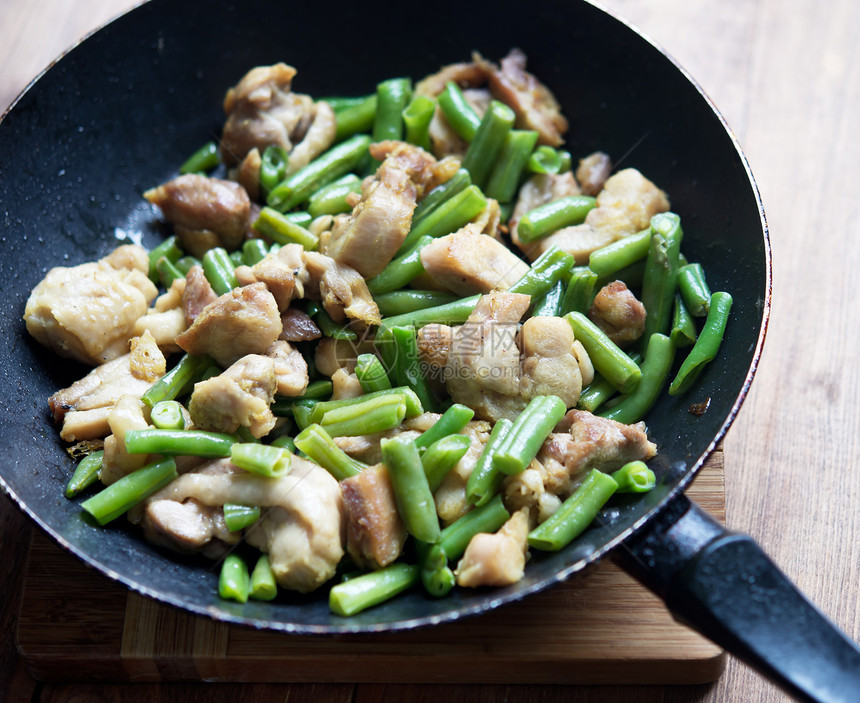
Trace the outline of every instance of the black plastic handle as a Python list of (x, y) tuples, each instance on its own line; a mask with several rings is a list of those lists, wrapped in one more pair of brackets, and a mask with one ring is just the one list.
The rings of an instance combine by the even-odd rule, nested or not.
[(750, 536), (729, 532), (688, 499), (681, 495), (651, 524), (628, 540), (615, 552), (616, 560), (623, 568), (662, 598), (676, 618), (712, 640), (771, 680), (799, 700), (823, 703), (857, 703), (860, 699), (860, 649), (802, 595)]

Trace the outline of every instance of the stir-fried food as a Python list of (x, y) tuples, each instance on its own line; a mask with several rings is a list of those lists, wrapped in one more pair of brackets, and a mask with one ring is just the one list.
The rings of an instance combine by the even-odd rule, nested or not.
[(683, 394), (717, 353), (732, 301), (726, 292), (710, 293), (701, 266), (682, 257), (680, 220), (664, 191), (632, 165), (617, 172), (608, 153), (572, 155), (563, 149), (569, 124), (550, 88), (527, 70), (526, 56), (516, 48), (496, 63), (477, 54), (414, 83), (406, 78), (383, 80), (373, 96), (320, 98), (292, 91), (296, 69), (284, 63), (253, 68), (226, 92), (222, 138), (191, 156), (175, 177), (143, 194), (173, 233), (151, 250), (125, 244), (99, 261), (52, 269), (31, 293), (23, 318), (32, 337), (58, 354), (94, 368), (47, 401), (62, 438), (82, 459), (65, 490), (70, 499), (103, 483), (81, 506), (99, 526), (126, 515), (148, 541), (176, 552), (223, 560), (219, 594), (234, 599), (286, 597), (329, 586), (332, 611), (347, 616), (420, 584), (429, 597), (442, 597), (453, 588), (505, 587), (522, 579), (533, 550), (559, 550), (588, 528), (615, 492), (650, 490), (658, 479), (646, 463), (659, 451), (647, 430), (647, 413), (662, 392)]

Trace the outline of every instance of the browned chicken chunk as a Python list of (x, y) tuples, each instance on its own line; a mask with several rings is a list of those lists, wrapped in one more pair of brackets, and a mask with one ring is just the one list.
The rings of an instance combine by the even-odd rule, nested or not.
[(219, 246), (233, 251), (241, 242), (248, 226), (250, 211), (250, 200), (245, 190), (236, 182), (203, 176), (198, 174), (185, 174), (144, 193), (147, 200), (161, 209), (165, 219), (172, 224), (184, 251), (200, 258), (210, 249)]
[(471, 539), (455, 571), (458, 585), (462, 587), (480, 587), (484, 586), (499, 587), (510, 585), (520, 580), (523, 576), (528, 546), (529, 519), (527, 510), (517, 510), (496, 534), (478, 533)]
[(347, 318), (360, 321), (367, 324), (378, 324), (381, 320), (379, 310), (368, 289), (365, 279), (354, 269), (318, 252), (304, 252), (304, 259), (312, 281), (318, 284), (323, 306), (335, 322), (342, 322)]
[(202, 311), (188, 329), (176, 338), (176, 342), (184, 351), (196, 355), (209, 355), (225, 368), (246, 354), (263, 354), (278, 338), (282, 331), (280, 315), (274, 298), (263, 283), (255, 283), (234, 290), (221, 296)]
[(323, 335), (312, 319), (303, 311), (297, 308), (289, 307), (281, 314), (282, 330), (279, 340), (280, 339), (290, 342), (309, 341), (318, 339)]
[(274, 370), (278, 394), (293, 397), (302, 395), (306, 390), (309, 380), (307, 363), (301, 353), (286, 341), (278, 340), (267, 350), (266, 355), (274, 361)]
[(645, 329), (646, 311), (644, 306), (627, 287), (622, 281), (615, 281), (603, 287), (596, 295), (588, 312), (588, 317), (609, 336), (611, 340), (621, 347), (629, 346), (633, 342), (640, 338)]
[(205, 275), (201, 265), (193, 265), (186, 274), (186, 284), (182, 296), (182, 303), (186, 324), (190, 326), (207, 305), (215, 301), (218, 297)]
[(576, 172), (576, 178), (584, 194), (592, 196), (596, 196), (600, 191), (612, 172), (612, 164), (609, 155), (599, 151), (591, 154), (580, 160)]
[(398, 513), (392, 486), (385, 466), (380, 464), (365, 469), (355, 476), (343, 480), (340, 484), (346, 510), (347, 530), (347, 551), (357, 566), (364, 568), (379, 569), (391, 563), (399, 557), (407, 537), (406, 529)]

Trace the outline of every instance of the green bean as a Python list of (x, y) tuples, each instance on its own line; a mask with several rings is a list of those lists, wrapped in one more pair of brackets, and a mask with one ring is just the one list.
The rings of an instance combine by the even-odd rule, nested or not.
[(159, 274), (157, 266), (159, 260), (164, 257), (174, 264), (179, 260), (182, 255), (182, 251), (178, 244), (177, 236), (171, 235), (151, 250), (148, 255), (149, 263), (149, 269), (148, 274), (150, 279), (154, 281), (159, 281)]
[(510, 432), (513, 425), (512, 421), (506, 418), (502, 418), (495, 423), (488, 439), (467, 481), (466, 490), (467, 500), (474, 505), (481, 506), (489, 502), (498, 491), (505, 476), (499, 471), (499, 467), (494, 465), (493, 460), (496, 451)]
[(336, 480), (340, 481), (357, 474), (365, 468), (364, 464), (350, 457), (334, 443), (333, 439), (320, 424), (310, 424), (299, 433), (294, 440), (295, 446), (307, 455), (309, 459), (329, 472)]
[(521, 242), (528, 243), (544, 237), (565, 227), (582, 223), (588, 214), (595, 206), (595, 198), (589, 196), (578, 195), (563, 197), (532, 209), (521, 218), (517, 226), (517, 235)]
[(150, 408), (162, 400), (172, 400), (179, 396), (183, 389), (193, 383), (210, 362), (208, 358), (184, 354), (173, 368), (158, 380), (141, 396), (141, 400)]
[(84, 457), (78, 464), (65, 489), (65, 497), (71, 499), (75, 497), (98, 480), (103, 462), (104, 450), (97, 450)]
[(564, 173), (570, 171), (572, 167), (572, 157), (569, 151), (565, 150), (558, 150), (559, 168), (559, 173)]
[(217, 144), (213, 141), (209, 141), (192, 154), (179, 168), (179, 174), (185, 174), (206, 172), (215, 168), (220, 162), (220, 157)]
[(248, 506), (231, 503), (224, 503), (223, 508), (224, 519), (228, 530), (231, 532), (237, 532), (254, 524), (258, 521), (261, 515), (261, 510), (259, 506)]
[(153, 462), (119, 479), (82, 503), (81, 508), (95, 519), (98, 524), (103, 526), (120, 516), (177, 477), (176, 464), (172, 458)]
[(454, 81), (449, 81), (438, 97), (438, 103), (448, 123), (456, 134), (466, 141), (471, 142), (475, 137), (481, 123), (481, 118), (469, 104), (466, 100), (459, 86)]
[(321, 304), (311, 300), (306, 306), (305, 311), (315, 322), (324, 336), (336, 339), (351, 340), (357, 340), (358, 336), (357, 332), (349, 327), (335, 322)]
[(290, 472), (292, 455), (284, 449), (274, 446), (249, 442), (233, 443), (230, 453), (230, 460), (232, 464), (249, 472), (270, 478), (283, 476)]
[(429, 127), (436, 109), (436, 101), (426, 96), (416, 96), (403, 111), (402, 116), (405, 128), (405, 141), (418, 146), (428, 151), (432, 148), (429, 132)]
[(543, 551), (557, 551), (561, 549), (582, 533), (593, 522), (600, 510), (615, 492), (618, 485), (612, 477), (593, 468), (582, 483), (547, 520), (529, 533), (528, 542), (530, 546)]
[(247, 602), (250, 590), (250, 578), (247, 567), (243, 560), (237, 554), (228, 554), (222, 563), (219, 580), (219, 596), (223, 599), (236, 601), (242, 603)]
[(428, 235), (422, 235), (408, 251), (390, 261), (379, 274), (367, 282), (368, 289), (374, 297), (381, 294), (392, 292), (404, 287), (417, 276), (425, 271), (420, 256), (421, 250), (434, 239)]
[(518, 474), (525, 470), (536, 456), (543, 443), (567, 411), (566, 404), (557, 395), (535, 396), (514, 421), (511, 429), (500, 442), (492, 458), (492, 464), (494, 469), (508, 475)]
[(513, 201), (520, 183), (527, 162), (534, 148), (538, 138), (538, 132), (530, 130), (512, 130), (508, 134), (502, 147), (501, 152), (494, 166), (484, 189), (485, 194), (489, 197), (504, 203)]
[(292, 453), (295, 453), (296, 449), (293, 438), (285, 434), (276, 438), (271, 441), (271, 445), (286, 449)]
[(446, 563), (435, 568), (428, 568), (422, 567), (420, 571), (420, 576), (422, 584), (426, 592), (432, 596), (439, 598), (448, 595), (456, 583), (456, 579), (454, 573)]
[(357, 175), (350, 173), (324, 186), (312, 194), (308, 201), (308, 212), (313, 218), (329, 214), (333, 215), (352, 211), (352, 206), (347, 202), (349, 194), (357, 194), (361, 192), (361, 180)]
[(366, 353), (358, 356), (356, 363), (355, 373), (362, 388), (365, 393), (369, 393), (379, 391), (390, 390), (392, 386), (387, 373), (378, 357), (370, 353)]
[(165, 400), (157, 403), (152, 407), (151, 414), (151, 422), (159, 429), (177, 430), (184, 429), (185, 425), (185, 418), (180, 404), (174, 400)]
[(371, 96), (367, 95), (359, 96), (337, 96), (320, 97), (317, 102), (327, 102), (336, 114), (346, 109), (360, 105), (367, 101)]
[(469, 449), (472, 441), (465, 435), (453, 434), (442, 438), (430, 445), (421, 456), (421, 462), (431, 490), (435, 491), (449, 471), (456, 465)]
[(418, 566), (401, 563), (394, 563), (382, 569), (349, 579), (332, 587), (329, 592), (329, 606), (331, 611), (340, 616), (350, 616), (383, 602), (416, 585), (420, 577)]
[(532, 318), (541, 316), (552, 317), (560, 316), (564, 297), (565, 287), (563, 280), (559, 280), (549, 291), (534, 304), (531, 313)]
[(418, 450), (412, 441), (399, 437), (383, 439), (380, 443), (383, 459), (392, 485), (398, 512), (408, 532), (416, 539), (426, 543), (436, 543), (440, 536), (440, 528), (433, 496), (419, 456)]
[(323, 186), (352, 171), (366, 157), (371, 138), (367, 135), (356, 135), (336, 145), (296, 172), (288, 176), (271, 191), (267, 199), (267, 204), (280, 212), (285, 212), (294, 208), (304, 202), (314, 192)]
[(561, 152), (547, 145), (541, 145), (532, 153), (526, 165), (526, 170), (532, 173), (544, 175), (545, 174), (556, 174), (562, 172), (562, 168), (564, 164), (564, 159)]
[(623, 393), (629, 393), (638, 385), (642, 374), (639, 368), (626, 353), (617, 346), (601, 329), (582, 313), (574, 311), (565, 315), (565, 319), (571, 324), (575, 337), (585, 348), (595, 370), (611, 383), (618, 390)]
[(194, 265), (201, 265), (201, 261), (193, 256), (181, 256), (175, 263), (175, 267), (185, 276)]
[(733, 301), (731, 294), (724, 292), (714, 292), (711, 297), (708, 314), (698, 338), (687, 356), (682, 363), (675, 378), (670, 384), (669, 393), (674, 396), (681, 395), (689, 389), (698, 377), (706, 365), (716, 357), (723, 339)]
[(647, 492), (653, 489), (656, 485), (656, 477), (654, 473), (643, 461), (635, 460), (625, 464), (619, 469), (612, 473), (611, 476), (618, 484), (617, 493), (638, 493)]
[(415, 227), (420, 224), (421, 220), (441, 204), (466, 188), (471, 185), (471, 177), (468, 171), (461, 168), (448, 180), (438, 185), (428, 192), (420, 201), (413, 212), (411, 226)]
[(358, 133), (367, 133), (372, 129), (375, 121), (377, 108), (377, 95), (373, 94), (365, 97), (360, 102), (335, 110), (336, 128), (335, 142), (339, 142)]
[(390, 327), (394, 339), (397, 355), (393, 369), (396, 382), (401, 386), (411, 388), (419, 398), (424, 409), (431, 412), (435, 410), (437, 404), (429, 383), (422, 373), (418, 349), (416, 331), (414, 326)]
[(273, 571), (271, 567), (268, 555), (262, 553), (256, 563), (250, 577), (250, 587), (249, 596), (251, 599), (263, 601), (272, 601), (277, 595), (277, 585)]
[(402, 395), (393, 394), (372, 399), (359, 404), (342, 407), (326, 412), (321, 419), (320, 423), (332, 437), (341, 436), (352, 436), (367, 435), (392, 429), (402, 422), (406, 414), (406, 404)]
[(495, 495), (490, 501), (470, 511), (443, 529), (440, 534), (439, 541), (427, 551), (426, 562), (432, 564), (436, 563), (441, 559), (456, 561), (462, 556), (472, 538), (479, 533), (495, 533), (510, 518), (510, 514), (503, 504), (501, 495)]
[[(589, 268), (599, 276), (604, 278), (612, 275), (633, 264), (646, 258), (648, 253), (651, 236), (651, 228), (626, 236), (592, 252), (589, 257)], [(618, 277), (622, 280), (627, 281), (622, 277)]]
[(228, 434), (195, 430), (138, 429), (125, 431), (125, 447), (127, 452), (131, 454), (144, 453), (209, 457), (229, 457), (235, 439)]
[(696, 340), (696, 326), (680, 294), (676, 293), (675, 298), (670, 336), (676, 348), (681, 348), (693, 345)]
[(229, 258), (232, 263), (234, 268), (240, 266), (244, 264), (244, 257), (243, 259), (242, 251), (237, 249), (229, 253)]
[(508, 134), (511, 130), (516, 120), (516, 116), (513, 110), (502, 102), (492, 100), (463, 158), (462, 167), (470, 172), (473, 183), (479, 187), (483, 187), (486, 183), (502, 149)]
[(487, 199), (476, 185), (470, 185), (443, 202), (424, 216), (417, 225), (413, 226), (397, 253), (398, 257), (409, 251), (426, 235), (432, 237), (440, 237), (455, 232), (469, 222), (487, 207)]
[(607, 277), (598, 277), (596, 287), (598, 290), (606, 284), (616, 280), (623, 281), (630, 290), (637, 289), (641, 289), (644, 273), (646, 266), (646, 261), (643, 259), (624, 268)]
[(268, 255), (268, 250), (265, 242), (262, 239), (256, 238), (245, 240), (242, 247), (242, 255), (243, 263), (248, 266), (253, 266), (263, 260)]
[(386, 140), (402, 140), (404, 132), (403, 112), (410, 99), (412, 91), (411, 79), (406, 78), (394, 78), (383, 81), (377, 85), (377, 109), (372, 131), (373, 141), (378, 142)]
[(651, 237), (642, 286), (641, 300), (647, 312), (643, 342), (647, 343), (653, 333), (668, 334), (671, 322), (672, 308), (677, 281), (679, 251), (683, 234), (680, 224), (680, 219), (676, 214), (668, 212), (655, 215), (651, 220)]
[[(313, 219), (309, 212), (303, 211), (295, 211), (293, 212), (288, 212), (284, 214), (287, 220), (294, 224), (307, 229)], [(270, 252), (273, 253), (282, 245), (279, 242), (274, 242), (270, 248)]]
[(325, 401), (317, 403), (313, 407), (312, 418), (313, 422), (320, 422), (325, 414), (334, 410), (357, 405), (386, 396), (396, 396), (406, 404), (406, 417), (414, 417), (423, 413), (424, 409), (417, 395), (410, 389), (406, 387), (397, 387), (389, 390), (382, 390), (369, 393), (353, 398)]
[(433, 425), (413, 441), (420, 450), (426, 449), (436, 442), (447, 436), (457, 434), (463, 430), (467, 424), (474, 416), (474, 410), (464, 405), (455, 403), (451, 405)]
[[(599, 407), (617, 393), (615, 386), (604, 378), (599, 373), (595, 373), (593, 380), (587, 387), (582, 390), (580, 397), (577, 403), (577, 408), (594, 413)], [(638, 365), (641, 361), (642, 357), (637, 353), (633, 353), (630, 358)]]
[(443, 291), (421, 290), (414, 290), (406, 289), (378, 295), (373, 297), (383, 317), (389, 317), (413, 312), (436, 306), (453, 303), (460, 299), (457, 296)]
[(258, 177), (261, 193), (264, 199), (268, 197), (269, 193), (280, 183), (286, 178), (287, 174), (289, 158), (287, 151), (281, 146), (272, 144), (266, 147), (261, 156), (261, 162)]
[(383, 318), (380, 328), (389, 328), (412, 325), (417, 328), (428, 324), (435, 323), (451, 325), (461, 324), (465, 322), (476, 306), (481, 296), (475, 295), (448, 303), (401, 314), (391, 317)]
[(586, 314), (594, 299), (598, 276), (588, 267), (577, 267), (572, 270), (560, 307), (560, 314), (566, 314), (574, 311)]
[(299, 429), (302, 430), (313, 424), (312, 414), (317, 403), (316, 401), (311, 401), (307, 403), (300, 401), (292, 402), (291, 409), (293, 419)]
[(312, 251), (318, 246), (318, 237), (301, 225), (297, 224), (288, 217), (271, 207), (266, 206), (261, 210), (258, 217), (252, 226), (256, 232), (282, 245), (293, 243), (298, 243), (306, 250)]
[(569, 254), (561, 250), (554, 245), (540, 255), (532, 264), (528, 272), (524, 275), (508, 289), (509, 293), (529, 294), (535, 301), (545, 294), (570, 271), (574, 263), (574, 258)]
[(320, 379), (309, 382), (303, 394), (299, 397), (303, 399), (318, 400), (327, 400), (331, 397), (333, 390), (333, 385), (332, 381), (324, 379)]
[(202, 261), (202, 265), (206, 278), (217, 295), (223, 295), (229, 292), (239, 285), (235, 275), (235, 268), (226, 250), (221, 247), (215, 247), (205, 252)]
[(675, 350), (674, 344), (668, 336), (656, 333), (650, 338), (641, 368), (641, 379), (634, 390), (621, 398), (619, 402), (606, 411), (599, 413), (603, 417), (612, 419), (625, 424), (631, 424), (639, 421), (653, 405), (661, 390), (672, 366)]
[(156, 263), (156, 268), (158, 276), (158, 280), (165, 289), (169, 288), (176, 279), (184, 279), (185, 275), (179, 270), (177, 266), (166, 257), (162, 255)]
[(710, 304), (711, 292), (706, 282), (702, 266), (696, 262), (679, 267), (677, 285), (685, 304), (691, 315), (698, 317), (703, 317), (707, 315)]

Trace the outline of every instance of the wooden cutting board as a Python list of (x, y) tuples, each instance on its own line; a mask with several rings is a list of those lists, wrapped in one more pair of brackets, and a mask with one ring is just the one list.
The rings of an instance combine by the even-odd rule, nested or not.
[[(646, 684), (690, 684), (716, 680), (726, 664), (723, 650), (673, 620), (661, 602), (609, 561), (564, 584), (488, 614), (428, 629), (380, 636), (302, 637), (227, 625), (187, 613), (129, 591), (85, 566), (40, 534), (33, 537), (24, 585), (17, 635), (18, 649), (35, 679), (43, 681), (149, 681), (468, 683)], [(700, 474), (687, 494), (721, 522), (725, 513), (723, 455), (718, 450)]]

